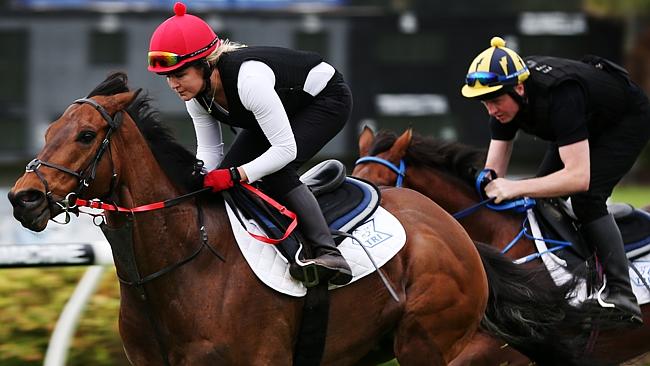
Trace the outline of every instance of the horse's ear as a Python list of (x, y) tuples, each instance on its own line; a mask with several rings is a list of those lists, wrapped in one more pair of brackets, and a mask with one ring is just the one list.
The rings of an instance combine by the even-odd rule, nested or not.
[(368, 126), (364, 126), (363, 130), (360, 135), (359, 140), (359, 157), (363, 157), (368, 155), (373, 143), (375, 138), (374, 133)]
[(398, 159), (402, 159), (406, 154), (406, 152), (411, 142), (412, 136), (412, 128), (409, 128), (397, 139), (389, 151), (391, 157)]
[(117, 94), (114, 96), (115, 110), (119, 110), (126, 109), (136, 98), (140, 93), (143, 89), (138, 89), (136, 90)]

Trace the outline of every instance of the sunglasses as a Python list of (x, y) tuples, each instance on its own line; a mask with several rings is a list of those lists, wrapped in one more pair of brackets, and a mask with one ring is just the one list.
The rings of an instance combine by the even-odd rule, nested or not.
[(484, 86), (493, 86), (502, 82), (511, 80), (528, 71), (529, 70), (525, 67), (520, 70), (514, 73), (507, 75), (500, 75), (496, 73), (480, 71), (471, 73), (466, 76), (466, 84), (471, 87), (475, 86), (477, 81)]
[(206, 51), (219, 42), (221, 40), (217, 37), (208, 44), (208, 45), (200, 49), (190, 53), (182, 55), (175, 54), (175, 53), (163, 51), (152, 51), (148, 52), (148, 62), (149, 66), (156, 67), (161, 67), (165, 68), (174, 66), (181, 62), (182, 60), (190, 58), (202, 53)]

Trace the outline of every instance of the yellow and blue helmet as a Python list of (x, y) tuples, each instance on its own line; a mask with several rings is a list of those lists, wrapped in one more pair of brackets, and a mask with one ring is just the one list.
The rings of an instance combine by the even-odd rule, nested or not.
[(517, 53), (510, 49), (505, 47), (506, 42), (501, 37), (493, 37), (491, 40), (491, 47), (482, 52), (472, 61), (465, 79), (465, 84), (462, 88), (461, 92), (464, 97), (469, 98), (482, 99), (493, 95), (495, 96), (501, 93), (494, 93), (501, 90), (505, 91), (504, 87), (517, 85), (527, 79), (530, 73), (525, 63)]

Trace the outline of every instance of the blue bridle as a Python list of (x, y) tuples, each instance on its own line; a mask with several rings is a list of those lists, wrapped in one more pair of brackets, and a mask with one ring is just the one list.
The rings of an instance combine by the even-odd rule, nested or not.
[[(484, 198), (481, 187), (481, 183), (484, 177), (490, 173), (490, 169), (484, 169), (478, 174), (475, 185), (477, 191), (479, 195), (483, 200), (476, 204), (460, 211), (452, 215), (457, 221), (473, 213), (480, 208), (484, 206), (496, 211), (514, 210), (516, 212), (523, 213), (536, 204), (536, 200), (528, 197), (507, 201), (500, 204), (493, 204), (494, 198)], [(558, 244), (559, 246), (550, 249), (543, 253), (535, 253), (519, 259), (515, 261), (516, 264), (528, 262), (540, 257), (543, 254), (564, 248), (572, 244), (565, 241), (559, 241), (542, 238), (536, 238), (528, 233), (525, 224), (528, 218), (525, 218), (521, 230), (518, 234), (500, 253), (505, 254), (524, 236), (532, 240), (541, 240)], [(404, 159), (400, 159), (399, 167), (388, 160), (374, 156), (360, 157), (355, 163), (355, 166), (360, 164), (369, 163), (377, 163), (386, 167), (397, 174), (396, 187), (402, 187), (403, 182), (406, 172), (406, 166)]]
[(360, 164), (367, 163), (371, 162), (378, 163), (390, 169), (397, 174), (396, 187), (402, 187), (403, 182), (406, 172), (406, 165), (404, 159), (400, 159), (399, 167), (389, 161), (385, 159), (374, 156), (368, 156), (359, 158), (355, 163), (355, 166)]

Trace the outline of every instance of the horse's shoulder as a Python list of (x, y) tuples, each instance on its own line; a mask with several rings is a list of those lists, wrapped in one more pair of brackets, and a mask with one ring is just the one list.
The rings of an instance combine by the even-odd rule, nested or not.
[(412, 189), (400, 187), (380, 187), (382, 200), (380, 205), (390, 212), (396, 214), (401, 211), (410, 212), (414, 210), (426, 215), (437, 218), (449, 216), (444, 209), (425, 195)]

